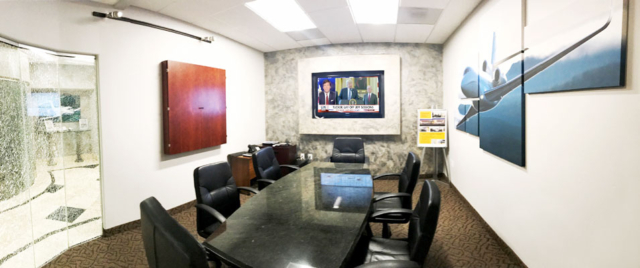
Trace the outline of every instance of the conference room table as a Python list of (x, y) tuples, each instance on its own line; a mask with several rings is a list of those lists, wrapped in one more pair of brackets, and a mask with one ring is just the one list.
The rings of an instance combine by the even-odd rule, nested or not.
[(373, 194), (373, 182), (367, 165), (324, 162), (312, 162), (299, 170), (285, 176), (252, 197), (227, 219), (204, 243), (206, 249), (215, 255), (223, 262), (232, 267), (267, 267), (271, 268), (318, 267), (345, 267), (366, 225)]

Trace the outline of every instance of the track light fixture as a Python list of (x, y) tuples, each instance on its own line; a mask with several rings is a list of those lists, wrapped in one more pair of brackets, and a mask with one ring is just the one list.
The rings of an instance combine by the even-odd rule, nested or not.
[(95, 17), (101, 18), (105, 18), (127, 22), (156, 29), (181, 35), (191, 38), (199, 40), (203, 42), (212, 43), (214, 40), (214, 36), (201, 37), (183, 32), (165, 27), (146, 22), (124, 17), (122, 11), (114, 11), (107, 13), (97, 12), (95, 11), (91, 13)]
[(124, 14), (120, 11), (111, 11), (113, 12), (109, 12), (107, 15), (108, 18), (121, 18), (123, 15)]

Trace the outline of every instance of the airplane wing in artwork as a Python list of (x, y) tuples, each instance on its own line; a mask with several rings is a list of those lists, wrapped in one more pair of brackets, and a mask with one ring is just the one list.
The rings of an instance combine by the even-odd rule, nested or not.
[(459, 126), (464, 123), (470, 118), (475, 115), (478, 114), (478, 110), (475, 109), (473, 105), (472, 104), (470, 108), (467, 112), (463, 118), (458, 122), (457, 126)]
[(524, 50), (516, 52), (510, 55), (503, 59), (496, 61), (498, 62), (493, 63), (494, 66), (497, 66), (507, 61), (516, 56), (520, 55), (520, 54), (525, 52), (529, 48), (525, 48)]
[(525, 81), (536, 75), (556, 62), (595, 36), (606, 29), (610, 25), (612, 18), (611, 13), (606, 23), (601, 27), (577, 42), (563, 50), (553, 55), (546, 60), (537, 64), (528, 70), (524, 74), (524, 79)]
[(524, 72), (524, 79), (522, 79), (522, 75), (517, 76), (503, 84), (485, 93), (485, 97), (492, 100), (500, 99), (526, 81), (544, 70), (592, 38), (607, 28), (611, 22), (612, 18), (610, 15), (606, 23), (601, 27), (572, 45), (557, 53), (551, 56), (545, 60), (532, 67)]

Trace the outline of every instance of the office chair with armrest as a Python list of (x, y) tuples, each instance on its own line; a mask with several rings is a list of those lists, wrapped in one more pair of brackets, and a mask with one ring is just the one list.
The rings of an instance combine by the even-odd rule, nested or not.
[(331, 162), (350, 163), (363, 163), (368, 162), (365, 153), (364, 148), (364, 144), (362, 139), (357, 137), (339, 137), (334, 140), (334, 145), (332, 153), (330, 160)]
[(257, 179), (259, 191), (265, 188), (269, 185), (274, 183), (283, 176), (280, 169), (281, 167), (288, 168), (293, 172), (299, 169), (299, 167), (291, 165), (280, 165), (277, 160), (274, 152), (272, 147), (266, 147), (253, 154), (253, 161), (254, 169)]
[[(407, 157), (404, 168), (401, 173), (393, 174), (385, 174), (375, 177), (374, 180), (389, 177), (398, 177), (398, 192), (394, 193), (378, 192), (374, 193), (373, 207), (373, 213), (385, 210), (394, 209), (412, 209), (412, 195), (418, 179), (421, 163), (414, 153), (410, 152)], [(410, 218), (410, 215), (402, 214), (385, 214), (378, 217), (370, 217), (369, 221), (372, 222), (383, 223), (383, 238), (387, 238), (391, 237), (391, 232), (388, 224), (403, 224), (409, 222)]]
[(258, 190), (248, 187), (237, 187), (231, 171), (230, 165), (226, 162), (219, 162), (198, 167), (194, 171), (194, 185), (196, 194), (197, 206), (197, 227), (198, 233), (202, 238), (207, 238), (230, 216), (240, 207), (240, 198), (239, 191), (245, 191), (251, 193), (258, 194)]
[(140, 203), (142, 236), (149, 267), (154, 268), (210, 268), (207, 259), (207, 254), (203, 246), (182, 226), (172, 217), (168, 213), (154, 197), (150, 197)]
[(369, 238), (367, 251), (364, 263), (371, 263), (379, 261), (395, 260), (412, 261), (420, 265), (424, 263), (434, 237), (438, 221), (441, 197), (440, 192), (435, 182), (427, 180), (423, 185), (419, 200), (414, 210), (404, 209), (394, 209), (375, 212), (372, 216), (377, 217), (393, 214), (402, 214), (410, 216), (408, 235), (408, 239), (398, 240), (373, 237)]

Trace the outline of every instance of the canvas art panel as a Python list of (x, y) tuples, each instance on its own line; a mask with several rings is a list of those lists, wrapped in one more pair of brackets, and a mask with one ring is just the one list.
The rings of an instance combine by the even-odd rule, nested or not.
[(524, 71), (526, 79), (524, 88), (526, 93), (542, 93), (625, 86), (627, 8), (628, 0), (559, 0), (554, 2), (544, 1), (527, 1), (527, 24), (524, 29), (525, 51)]

